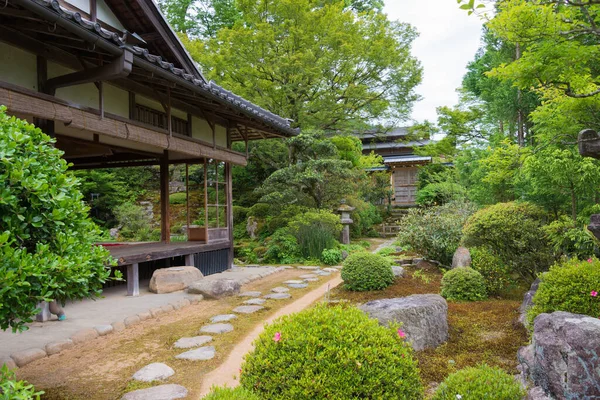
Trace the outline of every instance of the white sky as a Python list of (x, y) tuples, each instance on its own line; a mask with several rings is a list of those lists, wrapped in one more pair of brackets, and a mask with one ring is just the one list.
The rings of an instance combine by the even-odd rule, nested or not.
[(461, 84), (462, 78), (466, 71), (466, 66), (474, 57), (476, 52), (480, 45), (482, 22), (478, 16), (474, 15), (468, 16), (466, 11), (460, 10), (456, 0), (385, 0), (385, 11), (391, 19), (409, 23), (415, 27), (420, 35), (413, 43), (413, 55), (420, 60), (424, 69), (423, 81), (416, 91), (424, 98), (414, 105), (412, 118), (419, 122), (427, 119), (433, 122), (437, 121), (436, 107), (444, 105), (453, 106), (458, 102), (458, 96), (456, 90)]

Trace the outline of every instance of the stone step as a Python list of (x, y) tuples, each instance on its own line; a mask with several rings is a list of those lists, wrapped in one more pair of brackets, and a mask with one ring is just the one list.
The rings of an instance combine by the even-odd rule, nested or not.
[(272, 289), (271, 288), (271, 292), (276, 293), (285, 293), (289, 292), (289, 288), (281, 287), (276, 287)]
[(266, 295), (262, 298), (269, 299), (273, 299), (278, 300), (287, 299), (291, 297), (293, 297), (288, 293), (271, 293), (273, 294)]
[(130, 392), (124, 395), (120, 400), (172, 400), (184, 398), (188, 395), (188, 391), (184, 386), (173, 384), (167, 384), (165, 385), (155, 386), (150, 388), (137, 390)]
[(218, 315), (211, 318), (210, 321), (213, 323), (218, 323), (227, 322), (236, 318), (238, 317), (234, 314), (224, 314), (222, 315)]
[(234, 312), (242, 314), (251, 314), (261, 310), (265, 308), (264, 307), (256, 305), (247, 305), (245, 306), (240, 306), (233, 309), (233, 313)]
[(174, 347), (180, 349), (185, 349), (197, 347), (200, 347), (207, 343), (211, 342), (214, 339), (210, 336), (205, 335), (201, 336), (189, 337), (180, 338), (176, 343), (175, 341)]
[(234, 330), (233, 326), (230, 324), (221, 323), (217, 323), (217, 324), (206, 325), (201, 328), (200, 331), (202, 333), (216, 334), (220, 334), (230, 332)]
[(254, 299), (247, 300), (243, 302), (243, 304), (248, 305), (261, 305), (265, 303), (266, 301), (266, 300), (258, 298), (252, 298)]
[(172, 368), (167, 365), (163, 363), (152, 363), (142, 368), (135, 373), (132, 378), (137, 381), (146, 382), (150, 382), (158, 380), (162, 380), (166, 379), (175, 374), (175, 372)]
[(214, 346), (206, 346), (179, 354), (174, 358), (181, 359), (191, 361), (206, 361), (211, 359), (215, 357), (216, 351)]

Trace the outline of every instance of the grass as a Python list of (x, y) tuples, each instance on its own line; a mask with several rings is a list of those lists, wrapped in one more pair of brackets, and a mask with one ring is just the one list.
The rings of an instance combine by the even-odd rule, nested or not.
[[(522, 293), (518, 296), (513, 292), (508, 299), (492, 298), (477, 302), (448, 302), (449, 341), (437, 348), (416, 352), (423, 382), (426, 387), (444, 380), (449, 374), (465, 367), (476, 366), (482, 363), (499, 367), (511, 374), (516, 374), (517, 361), (516, 356), (518, 349), (528, 342), (526, 330), (516, 322)], [(391, 286), (381, 291), (361, 292), (351, 292), (339, 287), (332, 291), (332, 299), (344, 299), (356, 304), (378, 299), (402, 297), (416, 294), (439, 293), (442, 273), (434, 267), (423, 270), (409, 267), (405, 278), (398, 280)]]

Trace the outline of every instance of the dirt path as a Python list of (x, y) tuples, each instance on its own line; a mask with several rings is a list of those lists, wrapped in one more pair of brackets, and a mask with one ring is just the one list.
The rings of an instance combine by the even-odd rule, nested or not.
[(210, 392), (210, 389), (214, 386), (225, 386), (234, 387), (239, 385), (237, 378), (245, 355), (253, 349), (252, 342), (262, 333), (265, 324), (270, 323), (281, 316), (301, 311), (325, 295), (328, 289), (333, 289), (343, 282), (339, 276), (332, 279), (316, 289), (308, 293), (299, 299), (279, 310), (269, 318), (259, 324), (233, 348), (228, 357), (219, 367), (206, 375), (203, 380), (201, 388), (201, 398)]

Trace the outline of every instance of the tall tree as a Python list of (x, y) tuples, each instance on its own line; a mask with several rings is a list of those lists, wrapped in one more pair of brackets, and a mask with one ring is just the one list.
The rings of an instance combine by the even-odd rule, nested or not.
[(202, 38), (213, 38), (220, 29), (232, 27), (236, 21), (240, 18), (240, 13), (235, 3), (235, 0), (159, 0), (159, 5), (176, 31), (193, 37)]

